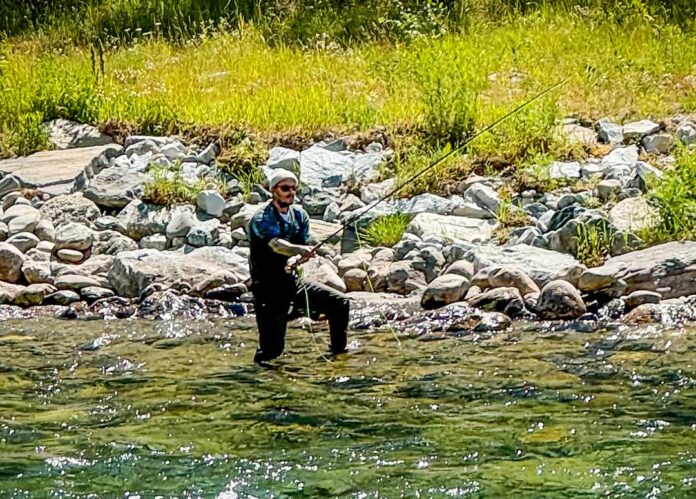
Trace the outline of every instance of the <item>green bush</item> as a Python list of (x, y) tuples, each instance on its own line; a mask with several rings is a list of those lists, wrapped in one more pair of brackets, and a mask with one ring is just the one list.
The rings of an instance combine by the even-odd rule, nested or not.
[(379, 217), (372, 222), (361, 232), (360, 237), (362, 242), (374, 247), (392, 247), (400, 241), (404, 234), (407, 227), (411, 220), (410, 216), (403, 214), (393, 214)]

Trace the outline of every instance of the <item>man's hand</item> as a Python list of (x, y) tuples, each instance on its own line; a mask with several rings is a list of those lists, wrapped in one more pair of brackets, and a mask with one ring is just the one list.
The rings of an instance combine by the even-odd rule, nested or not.
[(269, 243), (269, 245), (274, 252), (290, 257), (299, 255), (308, 259), (316, 256), (316, 251), (313, 246), (293, 244), (285, 240), (278, 238), (274, 238)]

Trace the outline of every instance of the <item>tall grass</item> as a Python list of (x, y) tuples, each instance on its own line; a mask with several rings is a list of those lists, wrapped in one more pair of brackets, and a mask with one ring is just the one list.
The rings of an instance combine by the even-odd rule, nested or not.
[(640, 236), (651, 244), (655, 244), (672, 240), (696, 240), (696, 150), (684, 149), (678, 153), (676, 163), (673, 169), (666, 172), (663, 179), (651, 179), (648, 198), (658, 211), (658, 223), (642, 231)]

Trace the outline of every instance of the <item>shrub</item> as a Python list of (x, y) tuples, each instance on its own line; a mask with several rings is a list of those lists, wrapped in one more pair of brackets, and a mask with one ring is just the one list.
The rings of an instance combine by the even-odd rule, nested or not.
[(362, 242), (374, 247), (381, 247), (379, 246), (391, 247), (398, 243), (402, 238), (411, 219), (408, 215), (402, 214), (392, 214), (379, 217), (372, 222), (364, 229), (360, 235)]

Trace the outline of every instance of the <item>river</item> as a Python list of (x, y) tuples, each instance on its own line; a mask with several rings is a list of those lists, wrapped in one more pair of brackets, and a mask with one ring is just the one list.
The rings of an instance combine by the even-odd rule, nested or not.
[(115, 497), (123, 498), (374, 497), (683, 497), (696, 495), (696, 329), (667, 329), (655, 326), (594, 332), (542, 331), (521, 323), (508, 333), (414, 338), (394, 333), (351, 332), (351, 354), (330, 363), (325, 357), (326, 330), (290, 330), (287, 352), (273, 370), (255, 367), (251, 361), (256, 343), (253, 321), (248, 319), (204, 321), (151, 321), (143, 320), (63, 321), (45, 318), (0, 321), (0, 498)]

